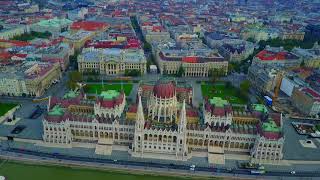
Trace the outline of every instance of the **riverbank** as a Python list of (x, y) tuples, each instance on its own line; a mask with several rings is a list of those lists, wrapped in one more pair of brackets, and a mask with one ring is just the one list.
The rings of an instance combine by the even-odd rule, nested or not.
[(92, 179), (97, 180), (109, 178), (111, 179), (132, 180), (138, 179), (141, 180), (174, 180), (197, 179), (226, 179), (224, 178), (220, 178), (204, 176), (183, 174), (176, 172), (169, 172), (165, 173), (163, 172), (146, 170), (128, 169), (122, 169), (115, 167), (95, 167), (87, 165), (78, 165), (69, 163), (67, 164), (59, 162), (52, 162), (38, 161), (29, 161), (26, 159), (19, 159), (21, 160), (14, 159), (6, 160), (2, 159), (0, 170), (0, 175), (4, 175), (6, 177), (11, 180), (19, 180), (23, 179), (42, 180), (44, 179), (49, 180), (67, 180), (71, 179), (84, 180)]

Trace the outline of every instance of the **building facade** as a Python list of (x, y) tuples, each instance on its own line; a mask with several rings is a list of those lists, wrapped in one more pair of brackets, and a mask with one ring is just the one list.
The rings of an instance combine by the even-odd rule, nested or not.
[(318, 115), (320, 112), (320, 93), (310, 88), (301, 88), (295, 87), (292, 93), (291, 100), (292, 103), (298, 110), (304, 114), (312, 116), (314, 115)]
[[(146, 158), (157, 158), (173, 160), (185, 161), (196, 155), (193, 152), (202, 151), (210, 151), (210, 149), (222, 149), (222, 155), (226, 151), (233, 151), (246, 153), (251, 156), (253, 161), (260, 162), (268, 161), (277, 162), (282, 159), (282, 150), (284, 139), (282, 133), (282, 118), (281, 114), (267, 113), (256, 105), (249, 115), (248, 121), (244, 120), (235, 120), (209, 125), (188, 122), (187, 104), (184, 98), (181, 103), (177, 101), (176, 85), (169, 81), (159, 80), (154, 86), (152, 93), (144, 106), (141, 99), (142, 91), (138, 91), (137, 97), (138, 101), (135, 110), (136, 115), (134, 121), (127, 121), (125, 117), (119, 117), (117, 113), (121, 111), (125, 99), (122, 93), (105, 92), (98, 96), (95, 101), (87, 100), (85, 95), (81, 92), (73, 92), (61, 99), (54, 97), (50, 99), (48, 106), (48, 111), (43, 120), (43, 141), (48, 144), (60, 145), (64, 147), (71, 147), (76, 143), (86, 144), (88, 148), (95, 148), (96, 154), (111, 154), (113, 145), (120, 145), (129, 147), (128, 151), (133, 157)], [(169, 105), (172, 109), (166, 109)], [(100, 104), (99, 109), (95, 108)], [(155, 111), (155, 107), (160, 109)]]
[(4, 95), (15, 96), (35, 96), (37, 97), (43, 95), (46, 90), (50, 87), (55, 80), (59, 80), (61, 77), (61, 69), (58, 63), (51, 64), (53, 63), (37, 62), (31, 62), (29, 63), (23, 63), (14, 67), (5, 66), (0, 69), (2, 69), (0, 81), (0, 94)]
[(146, 59), (143, 50), (139, 49), (120, 49), (116, 48), (108, 49), (97, 49), (93, 48), (87, 48), (83, 49), (82, 54), (79, 55), (78, 60), (78, 67), (80, 72), (95, 72), (100, 74), (113, 75), (123, 74), (127, 71), (136, 70), (140, 71), (141, 74), (145, 74), (147, 69), (146, 64)]
[(221, 55), (216, 52), (207, 52), (203, 53), (191, 52), (187, 52), (183, 50), (163, 50), (156, 54), (156, 59), (159, 66), (160, 72), (162, 74), (177, 74), (182, 70), (183, 74), (181, 75), (188, 77), (207, 77), (210, 75), (210, 71), (216, 70), (221, 72), (221, 74), (226, 75), (228, 70), (228, 62)]

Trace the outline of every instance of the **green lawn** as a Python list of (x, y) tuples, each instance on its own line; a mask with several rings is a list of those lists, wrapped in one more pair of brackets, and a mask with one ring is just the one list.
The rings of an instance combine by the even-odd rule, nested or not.
[(85, 87), (85, 91), (86, 93), (95, 94), (97, 92), (99, 94), (102, 92), (100, 91), (112, 90), (116, 90), (120, 91), (122, 88), (123, 86), (124, 93), (125, 91), (126, 96), (130, 96), (129, 95), (132, 89), (133, 85), (131, 84), (125, 84), (124, 83), (121, 88), (121, 84), (115, 84), (110, 83), (102, 85), (100, 84), (87, 84)]
[(0, 103), (0, 116), (4, 115), (6, 113), (17, 105), (17, 104), (4, 103)]
[(201, 85), (201, 89), (203, 97), (207, 97), (209, 98), (216, 97), (220, 97), (227, 100), (232, 104), (245, 104), (247, 103), (246, 99), (239, 96), (237, 92), (237, 89), (233, 87), (227, 88), (226, 89), (225, 83), (217, 83), (215, 84), (203, 84)]
[(5, 176), (9, 180), (177, 180), (188, 179), (186, 178), (182, 178), (162, 176), (144, 175), (132, 174), (124, 172), (103, 171), (97, 170), (81, 169), (65, 167), (54, 166), (34, 165), (30, 165), (18, 163), (8, 162), (3, 164), (0, 168), (0, 175)]

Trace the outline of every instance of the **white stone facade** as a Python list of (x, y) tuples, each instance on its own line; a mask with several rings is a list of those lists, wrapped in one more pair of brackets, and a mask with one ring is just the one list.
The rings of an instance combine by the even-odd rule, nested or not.
[[(158, 158), (163, 157), (170, 160), (178, 160), (185, 161), (193, 157), (193, 152), (202, 151), (200, 152), (208, 151), (209, 148), (217, 148), (222, 149), (223, 153), (228, 152), (239, 152), (246, 153), (251, 156), (253, 161), (260, 162), (279, 160), (283, 158), (282, 150), (284, 142), (284, 138), (276, 139), (267, 139), (256, 132), (252, 133), (243, 133), (231, 128), (223, 130), (208, 126), (205, 127), (194, 124), (187, 124), (186, 109), (186, 104), (184, 100), (179, 114), (179, 120), (175, 128), (168, 126), (157, 126), (158, 123), (152, 124), (154, 121), (153, 116), (145, 116), (144, 112), (151, 112), (143, 108), (140, 94), (138, 94), (138, 102), (135, 123), (123, 122), (116, 119), (110, 121), (99, 117), (92, 118), (88, 118), (78, 115), (69, 116), (64, 120), (53, 120), (48, 118), (44, 118), (43, 123), (44, 133), (43, 138), (44, 142), (51, 144), (58, 144), (64, 146), (72, 146), (73, 143), (83, 143), (88, 145), (88, 147), (94, 147), (100, 142), (111, 142), (115, 145), (121, 145), (129, 147), (128, 151), (133, 157), (146, 158)], [(221, 119), (212, 119), (217, 123), (225, 122), (225, 124), (231, 123), (229, 117), (225, 121)], [(162, 100), (154, 99), (154, 102), (162, 102)], [(170, 103), (175, 102), (175, 100), (169, 100)], [(160, 108), (160, 103), (155, 106)], [(179, 103), (175, 104), (177, 110), (178, 104)], [(95, 108), (95, 111), (102, 111)]]
[(116, 107), (108, 108), (102, 107), (100, 103), (95, 103), (94, 105), (94, 109), (95, 115), (101, 116), (109, 118), (120, 118), (124, 110), (126, 103), (125, 94), (123, 93), (124, 98), (121, 104), (114, 106)]

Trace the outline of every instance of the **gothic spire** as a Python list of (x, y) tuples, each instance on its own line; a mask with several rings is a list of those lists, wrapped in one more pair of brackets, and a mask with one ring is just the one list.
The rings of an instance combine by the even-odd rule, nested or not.
[(142, 107), (141, 97), (142, 96), (138, 95), (139, 100), (137, 109), (136, 118), (136, 126), (137, 124), (139, 128), (143, 129), (144, 127), (145, 120), (144, 120), (143, 105)]
[(185, 101), (184, 99), (180, 115), (179, 130), (180, 133), (186, 130), (187, 121), (186, 114)]

